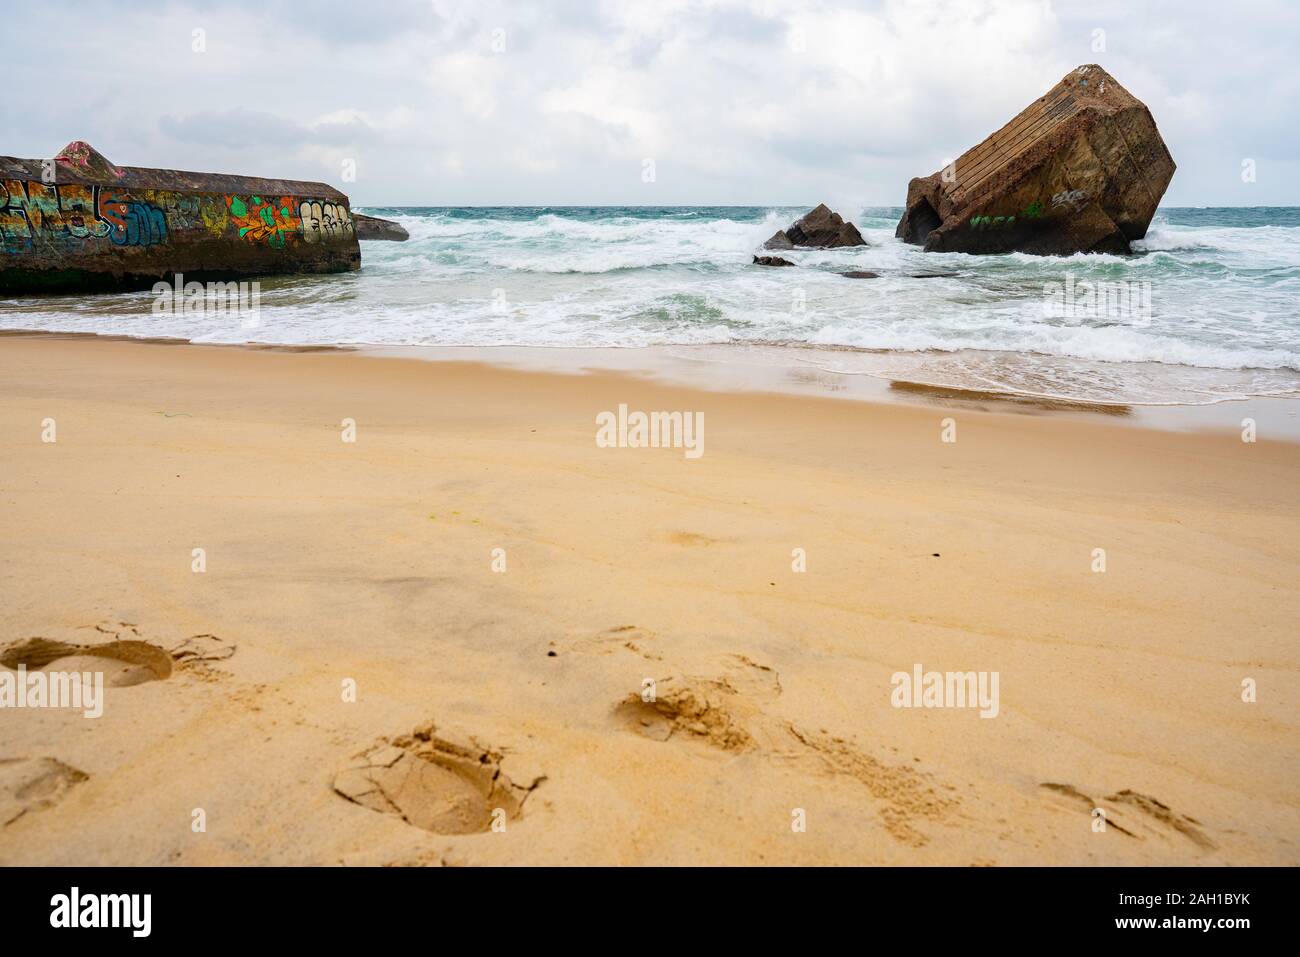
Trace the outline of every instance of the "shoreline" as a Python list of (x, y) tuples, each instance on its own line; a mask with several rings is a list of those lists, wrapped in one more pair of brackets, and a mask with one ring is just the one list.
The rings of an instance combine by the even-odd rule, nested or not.
[[(60, 661), (111, 661), (120, 640), (149, 653), (113, 663), (99, 719), (60, 709), (6, 709), (0, 732), (0, 790), (1, 864), (546, 864), (1293, 865), (1300, 860), (1300, 736), (1296, 732), (1296, 577), (1300, 572), (1300, 444), (1214, 432), (1137, 429), (1109, 415), (1023, 414), (773, 393), (691, 389), (610, 371), (567, 376), (463, 362), (404, 361), (350, 352), (297, 352), (45, 337), (0, 339), (0, 501), (0, 594), (8, 662), (25, 663), (33, 637), (88, 650)], [(594, 440), (598, 414), (624, 406), (704, 415), (703, 455), (672, 448), (603, 448)], [(981, 711), (895, 705), (892, 681), (915, 670), (988, 674), (998, 701)], [(207, 813), (207, 840), (190, 830), (195, 808)], [(499, 834), (486, 823), (499, 806), (509, 821)], [(942, 440), (944, 417), (955, 419), (957, 442)], [(1258, 701), (1242, 700), (1243, 680), (1259, 684)], [(1096, 833), (1092, 807), (1115, 826)]]
[(574, 347), (560, 346), (431, 346), (367, 344), (204, 343), (180, 338), (9, 329), (0, 331), (0, 345), (7, 339), (83, 339), (266, 352), (355, 354), (388, 359), (462, 363), (562, 375), (585, 375), (593, 372), (634, 376), (667, 385), (712, 391), (832, 398), (851, 401), (1024, 414), (1093, 418), (1100, 416), (1135, 427), (1168, 431), (1241, 431), (1244, 417), (1254, 418), (1258, 432), (1284, 441), (1300, 442), (1300, 395), (1223, 397), (1201, 402), (1108, 402), (1029, 393), (954, 387), (880, 375), (872, 372), (831, 370), (798, 360), (805, 355), (855, 354), (850, 350), (797, 346), (769, 346), (738, 343), (701, 346)]

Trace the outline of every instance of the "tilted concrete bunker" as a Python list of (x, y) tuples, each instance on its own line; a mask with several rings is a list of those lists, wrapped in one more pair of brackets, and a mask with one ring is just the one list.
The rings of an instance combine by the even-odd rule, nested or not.
[(896, 229), (896, 237), (936, 252), (993, 253), (1015, 251), (1048, 255), (1066, 255), (1078, 252), (1129, 253), (1131, 241), (1143, 237), (1176, 168), (1148, 108), (1096, 64), (1078, 67), (1008, 123), (939, 172), (910, 181), (905, 212)]

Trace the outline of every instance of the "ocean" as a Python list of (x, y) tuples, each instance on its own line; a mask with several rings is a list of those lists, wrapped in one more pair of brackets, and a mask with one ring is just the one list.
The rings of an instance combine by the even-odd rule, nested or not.
[[(224, 314), (154, 315), (152, 293), (11, 300), (0, 303), (3, 328), (180, 338), (209, 343), (252, 342), (301, 345), (615, 347), (760, 346), (826, 372), (856, 373), (947, 387), (1131, 404), (1203, 403), (1243, 397), (1300, 394), (1300, 208), (1162, 208), (1133, 257), (928, 254), (893, 238), (901, 208), (841, 209), (861, 230), (869, 246), (836, 250), (781, 252), (796, 268), (766, 268), (750, 264), (765, 239), (806, 212), (806, 207), (542, 207), (538, 208), (358, 208), (400, 222), (412, 235), (407, 243), (363, 242), (363, 269), (355, 274), (263, 279), (256, 326)], [(874, 271), (879, 279), (849, 279), (841, 272)]]

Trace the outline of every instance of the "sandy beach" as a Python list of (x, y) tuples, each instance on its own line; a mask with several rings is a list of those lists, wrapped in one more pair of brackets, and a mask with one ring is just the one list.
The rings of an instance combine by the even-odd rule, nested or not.
[[(1234, 429), (1162, 431), (1095, 417), (674, 387), (625, 373), (560, 374), (329, 351), (295, 352), (50, 337), (0, 339), (0, 596), (8, 670), (97, 661), (107, 675), (102, 717), (45, 707), (0, 712), (0, 864), (1174, 864), (1300, 864), (1299, 599), (1300, 445)], [(703, 413), (704, 449), (597, 447), (596, 416), (620, 408)], [(998, 674), (998, 711), (893, 706), (891, 676), (917, 668)]]

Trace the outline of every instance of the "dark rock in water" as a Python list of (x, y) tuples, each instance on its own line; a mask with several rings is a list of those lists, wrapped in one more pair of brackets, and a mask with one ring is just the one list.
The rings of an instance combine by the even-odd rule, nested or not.
[(337, 272), (360, 269), (360, 253), (347, 196), (325, 184), (185, 171), (115, 166), (85, 142), (75, 141), (50, 160), (0, 157), (0, 294), (39, 292), (80, 292), (148, 288), (160, 282), (223, 282), (260, 275)]
[(389, 220), (358, 213), (353, 213), (353, 219), (358, 240), (379, 241), (405, 241), (409, 239), (409, 232), (398, 223)]
[(912, 274), (909, 278), (925, 279), (934, 278), (945, 278), (958, 276), (959, 272), (938, 272), (936, 273), (928, 273)]
[(839, 274), (847, 278), (856, 279), (870, 279), (879, 278), (879, 274), (869, 271), (848, 271)]
[(773, 256), (754, 256), (753, 260), (753, 264), (764, 266), (776, 267), (793, 266), (796, 264), (781, 257)]
[(1078, 67), (998, 131), (939, 172), (910, 181), (905, 211), (895, 236), (930, 251), (977, 253), (1022, 252), (1045, 255), (1067, 255), (1079, 252), (1129, 253), (1131, 241), (1143, 237), (1176, 168), (1149, 110), (1097, 64)]
[(819, 248), (832, 248), (867, 245), (860, 233), (853, 224), (845, 221), (824, 204), (821, 204), (786, 230), (780, 230), (764, 244), (767, 249)]

